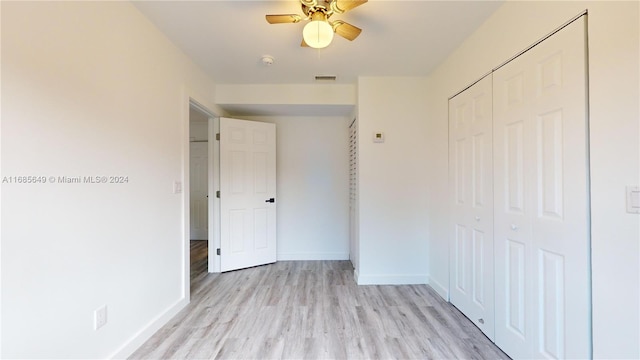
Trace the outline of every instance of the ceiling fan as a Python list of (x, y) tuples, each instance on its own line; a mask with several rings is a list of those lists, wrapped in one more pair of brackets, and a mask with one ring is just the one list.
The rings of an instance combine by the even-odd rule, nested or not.
[(303, 29), (303, 38), (301, 46), (305, 47), (322, 48), (328, 46), (331, 42), (335, 33), (351, 41), (358, 37), (362, 30), (357, 27), (340, 20), (331, 21), (327, 20), (335, 13), (342, 14), (350, 10), (367, 2), (369, 0), (300, 0), (304, 17), (300, 15), (296, 14), (266, 15), (267, 22), (271, 24), (297, 23), (303, 20), (311, 20)]

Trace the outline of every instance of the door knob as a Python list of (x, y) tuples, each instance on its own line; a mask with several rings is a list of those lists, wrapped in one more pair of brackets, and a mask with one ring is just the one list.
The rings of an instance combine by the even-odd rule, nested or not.
[(275, 201), (275, 199), (273, 198), (269, 198), (271, 199), (268, 199), (264, 202), (269, 203), (274, 203)]
[(515, 230), (514, 231), (518, 230), (518, 226), (514, 224), (511, 224), (511, 230)]
[(480, 217), (479, 216), (475, 216), (475, 220), (478, 221), (480, 221)]

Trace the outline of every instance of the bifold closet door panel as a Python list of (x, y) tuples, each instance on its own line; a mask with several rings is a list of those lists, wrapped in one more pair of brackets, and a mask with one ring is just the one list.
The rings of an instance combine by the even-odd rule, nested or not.
[(449, 139), (450, 169), (449, 180), (452, 193), (450, 206), (452, 217), (449, 227), (452, 241), (450, 245), (450, 277), (451, 302), (471, 320), (492, 340), (494, 336), (494, 311), (493, 230), (492, 135), (492, 82), (490, 74), (449, 101)]
[(590, 255), (587, 121), (585, 20), (583, 16), (525, 53), (494, 72), (494, 150), (495, 218), (496, 324), (495, 343), (513, 358), (590, 358), (590, 338)]

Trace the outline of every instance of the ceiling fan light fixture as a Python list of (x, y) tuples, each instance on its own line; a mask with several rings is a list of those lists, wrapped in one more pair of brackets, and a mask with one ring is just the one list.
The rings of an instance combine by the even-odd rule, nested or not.
[(328, 20), (334, 13), (338, 13), (342, 14), (369, 1), (367, 0), (297, 0), (301, 3), (302, 11), (305, 16), (304, 18), (296, 14), (274, 14), (266, 15), (266, 21), (270, 24), (297, 23), (303, 20), (310, 20), (310, 22), (303, 27), (303, 37), (300, 47), (310, 47), (319, 49), (327, 47), (333, 41), (334, 33), (350, 41), (352, 41), (358, 37), (363, 30), (341, 20), (337, 20), (330, 22)]
[(318, 49), (327, 47), (332, 41), (334, 34), (333, 28), (326, 20), (322, 19), (315, 20), (315, 19), (306, 24), (303, 30), (303, 39), (307, 45), (313, 48), (318, 48)]

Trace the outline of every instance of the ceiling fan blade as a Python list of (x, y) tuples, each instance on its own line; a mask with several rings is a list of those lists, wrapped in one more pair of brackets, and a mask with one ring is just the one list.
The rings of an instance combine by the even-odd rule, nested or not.
[(333, 0), (330, 5), (332, 10), (337, 13), (344, 13), (367, 2), (369, 0)]
[(296, 23), (300, 22), (303, 18), (299, 15), (295, 14), (283, 14), (281, 15), (267, 15), (265, 16), (268, 23), (272, 24), (289, 23)]
[(348, 23), (338, 20), (331, 24), (333, 28), (335, 33), (351, 41), (358, 37), (362, 31), (361, 29)]

